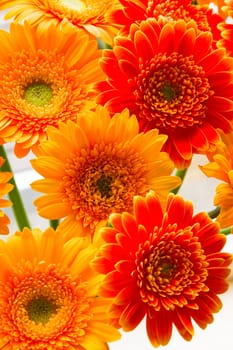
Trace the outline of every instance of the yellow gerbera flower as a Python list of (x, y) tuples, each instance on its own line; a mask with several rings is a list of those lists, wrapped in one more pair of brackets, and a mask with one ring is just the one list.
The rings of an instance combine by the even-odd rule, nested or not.
[(58, 121), (76, 120), (76, 115), (89, 103), (93, 96), (92, 88), (93, 82), (99, 79), (102, 74), (97, 64), (100, 54), (97, 48), (96, 39), (90, 39), (89, 35), (82, 32), (65, 32), (50, 24), (46, 31), (40, 31), (25, 22), (23, 26), (12, 22), (9, 33), (4, 30), (0, 31), (0, 73), (1, 77), (0, 94), (0, 136), (5, 142), (16, 141), (15, 152), (18, 157), (24, 157), (30, 149), (34, 150), (41, 140), (46, 137), (46, 127), (50, 125), (57, 126)]
[[(9, 193), (13, 188), (13, 185), (7, 182), (12, 178), (12, 173), (3, 171), (0, 169), (0, 208), (3, 208), (8, 207), (12, 205), (11, 201), (8, 200), (3, 198), (2, 197)], [(0, 234), (8, 234), (9, 230), (7, 225), (11, 222), (10, 221), (7, 215), (1, 210), (0, 211)], [(0, 167), (4, 164), (4, 160), (0, 155)]]
[(106, 107), (99, 106), (95, 112), (91, 111), (79, 115), (78, 123), (70, 122), (60, 124), (58, 129), (52, 127), (48, 127), (48, 139), (40, 145), (37, 159), (32, 160), (32, 167), (45, 178), (32, 182), (32, 188), (45, 194), (36, 200), (35, 204), (41, 216), (51, 219), (66, 218), (64, 225), (71, 228), (76, 223), (80, 226), (89, 229), (93, 232), (98, 223), (105, 224), (110, 213), (125, 210), (131, 211), (133, 204), (132, 199), (135, 194), (145, 194), (149, 189), (153, 189), (161, 196), (166, 195), (168, 191), (179, 185), (179, 179), (170, 175), (174, 167), (167, 153), (160, 151), (168, 136), (158, 134), (158, 130), (154, 129), (149, 132), (139, 134), (139, 125), (135, 116), (130, 116), (127, 109), (111, 118)]
[(0, 349), (39, 350), (43, 349), (52, 350), (74, 349), (81, 350), (93, 350), (93, 343), (98, 350), (108, 350), (107, 342), (119, 339), (119, 332), (109, 324), (106, 310), (108, 306), (106, 299), (98, 296), (98, 288), (103, 276), (95, 272), (89, 266), (90, 260), (95, 256), (96, 248), (83, 238), (75, 238), (65, 243), (62, 241), (61, 234), (50, 228), (43, 232), (37, 229), (31, 231), (26, 228), (21, 232), (17, 232), (5, 242), (0, 240)]
[(111, 13), (118, 8), (122, 7), (118, 0), (100, 0), (62, 0), (58, 1), (50, 0), (14, 0), (12, 1), (0, 0), (0, 9), (9, 9), (4, 19), (14, 18), (15, 21), (27, 20), (34, 25), (38, 25), (41, 28), (47, 30), (50, 23), (52, 23), (64, 29), (81, 29), (87, 32), (93, 36), (101, 39), (110, 44), (119, 27), (120, 27), (118, 23), (110, 21)]
[(233, 200), (233, 133), (225, 134), (221, 133), (222, 142), (218, 146), (214, 153), (208, 155), (210, 161), (211, 162), (203, 166), (200, 166), (201, 170), (209, 177), (213, 177), (223, 182), (219, 184), (216, 188), (216, 193), (214, 199), (214, 205), (221, 207), (220, 208), (220, 213), (216, 220), (218, 221), (222, 228), (233, 226), (233, 212), (232, 208)]

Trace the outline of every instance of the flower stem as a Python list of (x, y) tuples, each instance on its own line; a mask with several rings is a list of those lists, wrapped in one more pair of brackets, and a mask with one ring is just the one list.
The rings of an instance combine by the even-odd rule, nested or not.
[(50, 220), (50, 227), (54, 229), (55, 231), (59, 223), (59, 220)]
[(233, 233), (233, 227), (231, 226), (232, 227), (225, 228), (220, 230), (221, 233), (225, 235), (228, 235)]
[[(19, 229), (21, 230), (25, 227), (31, 228), (30, 225), (25, 209), (21, 196), (14, 178), (13, 176), (9, 182), (9, 183), (13, 184), (14, 187), (12, 191), (8, 193), (8, 196), (11, 201), (13, 206), (12, 207), (14, 215), (15, 218)], [(5, 161), (1, 168), (0, 172), (1, 171), (11, 172), (13, 175), (13, 172), (6, 153), (4, 148), (1, 144), (0, 149), (0, 156), (2, 156), (3, 157)]]
[(217, 217), (219, 215), (220, 211), (220, 207), (217, 207), (215, 208), (209, 212), (207, 213), (210, 218), (213, 219)]
[(184, 179), (187, 172), (188, 168), (187, 168), (180, 170), (178, 168), (175, 174), (175, 176), (179, 177), (181, 180), (181, 184), (176, 188), (171, 191), (171, 193), (176, 194), (177, 194), (182, 185)]

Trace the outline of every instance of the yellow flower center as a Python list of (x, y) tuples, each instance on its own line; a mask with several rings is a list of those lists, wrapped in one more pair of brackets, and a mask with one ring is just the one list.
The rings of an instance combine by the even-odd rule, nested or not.
[(83, 220), (84, 226), (89, 226), (93, 229), (97, 223), (103, 220), (106, 220), (111, 212), (119, 212), (123, 210), (132, 211), (132, 201), (133, 195), (145, 193), (148, 191), (149, 187), (146, 183), (145, 175), (147, 171), (148, 167), (143, 159), (132, 149), (128, 147), (124, 147), (114, 144), (95, 144), (92, 150), (82, 150), (80, 155), (74, 156), (68, 160), (65, 166), (64, 189), (66, 196), (66, 201), (69, 202), (77, 218)]
[(32, 299), (28, 304), (26, 307), (28, 314), (29, 319), (33, 321), (38, 324), (39, 323), (47, 323), (52, 315), (52, 314), (56, 313), (57, 307), (55, 303), (47, 298), (43, 297), (37, 297), (39, 298)]
[(82, 9), (86, 7), (85, 1), (77, 0), (62, 0), (58, 2), (61, 4), (60, 5), (70, 9), (73, 10), (78, 10)]
[(45, 5), (45, 10), (49, 10), (55, 17), (59, 17), (61, 20), (65, 18), (75, 25), (79, 26), (88, 23), (97, 23), (99, 19), (101, 23), (104, 21), (104, 17), (106, 10), (113, 5), (107, 0), (101, 0), (103, 1), (95, 0), (52, 0), (48, 0)]
[(24, 99), (30, 104), (37, 106), (45, 106), (51, 103), (53, 95), (53, 91), (50, 85), (42, 82), (34, 82), (36, 83), (32, 83), (27, 86), (24, 92)]
[(196, 125), (201, 125), (206, 117), (205, 113), (207, 108), (205, 104), (208, 99), (213, 93), (210, 89), (208, 80), (202, 67), (195, 64), (192, 56), (184, 58), (181, 54), (174, 52), (169, 57), (159, 53), (156, 58), (151, 59), (150, 63), (145, 67), (141, 63), (140, 72), (137, 78), (137, 84), (138, 88), (135, 92), (136, 100), (137, 104), (140, 109), (140, 117), (154, 122), (156, 128), (164, 128), (168, 131), (177, 128), (187, 128)]

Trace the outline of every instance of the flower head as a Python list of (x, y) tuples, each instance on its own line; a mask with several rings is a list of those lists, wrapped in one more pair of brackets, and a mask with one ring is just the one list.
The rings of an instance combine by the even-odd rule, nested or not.
[(48, 30), (51, 23), (66, 30), (82, 30), (94, 37), (100, 38), (106, 42), (111, 43), (113, 37), (116, 33), (119, 27), (118, 23), (113, 23), (109, 21), (109, 16), (113, 10), (120, 7), (119, 0), (113, 0), (110, 1), (106, 0), (55, 0), (25, 0), (27, 1), (15, 0), (11, 1), (5, 0), (0, 0), (0, 9), (9, 9), (5, 17), (7, 19), (12, 18), (16, 21), (26, 20), (33, 25), (37, 25), (39, 29)]
[[(231, 22), (222, 22), (218, 24), (218, 28), (220, 29), (221, 33), (221, 39), (217, 42), (217, 46), (221, 48), (222, 47), (224, 47), (227, 51), (227, 53), (231, 56), (233, 56), (233, 44), (232, 46), (233, 38), (233, 23)], [(227, 0), (229, 1), (225, 1), (226, 6), (223, 7), (224, 12), (225, 10), (226, 15), (232, 18), (233, 18), (233, 0)]]
[(204, 166), (200, 166), (201, 170), (209, 177), (214, 177), (222, 182), (216, 187), (216, 193), (214, 199), (214, 205), (219, 206), (220, 208), (220, 212), (216, 220), (217, 220), (222, 228), (233, 226), (233, 212), (232, 208), (233, 200), (233, 133), (225, 134), (221, 133), (222, 142), (218, 146), (216, 150), (212, 153), (208, 154), (210, 162)]
[[(165, 24), (150, 18), (137, 25), (131, 25), (130, 36), (117, 36), (112, 51), (105, 49), (100, 63), (103, 70), (107, 75), (107, 79), (96, 84), (97, 88), (100, 92), (97, 98), (97, 102), (107, 106), (113, 113), (118, 112), (126, 107), (138, 117), (141, 131), (156, 128), (163, 134), (168, 134), (168, 139), (164, 148), (170, 155), (177, 167), (181, 168), (190, 164), (193, 153), (204, 153), (215, 146), (219, 139), (216, 127), (228, 132), (232, 129), (230, 121), (233, 117), (233, 59), (226, 56), (224, 49), (212, 49), (212, 37), (210, 32), (199, 32), (194, 22), (186, 23), (182, 20)], [(221, 89), (224, 83), (225, 89)]]
[(0, 137), (6, 142), (16, 141), (15, 152), (18, 157), (26, 156), (30, 149), (34, 150), (42, 139), (46, 138), (46, 127), (50, 125), (57, 126), (59, 121), (76, 120), (77, 113), (89, 104), (93, 96), (93, 82), (103, 77), (97, 64), (100, 54), (97, 49), (96, 39), (90, 39), (88, 35), (82, 32), (65, 32), (51, 24), (45, 31), (40, 31), (26, 22), (22, 25), (12, 23), (9, 33), (5, 31), (0, 31), (0, 73), (1, 77), (0, 96)]
[(61, 123), (58, 129), (48, 127), (48, 141), (42, 142), (36, 159), (32, 159), (32, 167), (45, 178), (32, 182), (32, 188), (45, 194), (34, 202), (41, 216), (52, 219), (66, 218), (65, 222), (70, 226), (76, 222), (80, 226), (93, 231), (97, 225), (101, 223), (105, 224), (110, 212), (120, 212), (125, 209), (132, 211), (132, 199), (135, 194), (145, 194), (149, 189), (153, 189), (162, 197), (166, 196), (170, 189), (179, 186), (179, 180), (171, 175), (173, 164), (165, 152), (160, 151), (166, 139), (166, 135), (158, 135), (158, 130), (153, 130), (147, 133), (138, 133), (138, 121), (135, 116), (130, 116), (127, 109), (111, 118), (106, 107), (99, 106), (95, 112), (89, 111), (80, 115), (77, 124), (73, 122)]
[(112, 322), (127, 331), (134, 329), (146, 315), (147, 334), (153, 346), (165, 345), (169, 342), (172, 332), (173, 324), (185, 340), (190, 340), (194, 333), (192, 321), (196, 322), (199, 327), (204, 328), (213, 321), (213, 313), (218, 312), (222, 306), (218, 294), (225, 292), (228, 286), (226, 279), (230, 271), (228, 267), (232, 259), (232, 255), (221, 252), (226, 240), (224, 235), (219, 233), (219, 225), (211, 221), (205, 213), (199, 213), (193, 216), (193, 208), (191, 202), (185, 202), (182, 197), (169, 194), (166, 205), (164, 209), (153, 192), (149, 192), (146, 197), (136, 196), (134, 200), (134, 215), (126, 212), (119, 214), (112, 214), (109, 220), (112, 227), (106, 227), (99, 230), (104, 242), (92, 264), (97, 271), (105, 274), (100, 294), (113, 300), (109, 312), (112, 318)]
[[(12, 178), (12, 174), (10, 172), (2, 171), (1, 169), (0, 174), (0, 208), (3, 208), (8, 207), (12, 205), (11, 201), (8, 200), (3, 198), (2, 197), (9, 193), (13, 188), (13, 185), (7, 182)], [(8, 225), (10, 221), (6, 214), (1, 210), (0, 211), (0, 234), (6, 234), (9, 232)], [(1, 157), (0, 158), (0, 168), (3, 165), (5, 160)]]
[(0, 348), (27, 350), (36, 350), (47, 349), (54, 350), (73, 349), (93, 350), (93, 343), (99, 349), (107, 350), (106, 342), (115, 340), (119, 338), (118, 331), (108, 324), (108, 318), (106, 312), (107, 300), (98, 295), (98, 290), (102, 277), (90, 268), (90, 261), (94, 256), (96, 248), (88, 243), (86, 239), (76, 238), (64, 243), (59, 232), (55, 232), (50, 228), (45, 231), (25, 229), (10, 236), (6, 242), (0, 241), (0, 259), (1, 263), (0, 278)]
[(111, 15), (113, 22), (117, 22), (122, 24), (121, 32), (128, 32), (129, 28), (132, 23), (139, 22), (148, 18), (154, 18), (157, 20), (164, 18), (170, 21), (175, 21), (182, 18), (186, 23), (193, 19), (196, 22), (197, 26), (200, 31), (211, 31), (213, 34), (216, 41), (219, 37), (219, 31), (216, 26), (223, 19), (218, 14), (214, 14), (212, 10), (206, 6), (193, 5), (190, 0), (141, 0), (133, 1), (135, 0), (118, 0), (122, 4), (122, 8), (116, 9)]

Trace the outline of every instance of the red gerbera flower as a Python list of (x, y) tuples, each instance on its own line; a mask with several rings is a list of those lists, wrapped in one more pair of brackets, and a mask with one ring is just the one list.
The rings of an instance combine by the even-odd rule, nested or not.
[(225, 236), (220, 233), (218, 224), (212, 222), (204, 212), (193, 215), (193, 208), (191, 202), (185, 202), (182, 197), (169, 194), (164, 210), (157, 197), (151, 191), (146, 197), (136, 196), (134, 202), (134, 215), (125, 212), (121, 214), (111, 214), (110, 219), (111, 227), (101, 228), (101, 234), (105, 242), (93, 263), (94, 269), (106, 275), (100, 292), (103, 296), (113, 298), (110, 314), (115, 325), (129, 331), (135, 328), (145, 316), (148, 336), (153, 346), (166, 345), (171, 337), (173, 323), (185, 340), (190, 340), (194, 333), (192, 321), (195, 321), (199, 327), (204, 328), (213, 321), (213, 313), (218, 312), (222, 306), (218, 294), (225, 292), (228, 286), (226, 279), (230, 271), (228, 267), (232, 259), (230, 254), (221, 252), (225, 242)]
[(212, 49), (212, 36), (210, 32), (200, 32), (193, 21), (186, 23), (182, 20), (163, 24), (151, 18), (138, 24), (132, 24), (129, 36), (117, 36), (112, 50), (104, 50), (103, 56), (100, 63), (103, 70), (108, 76), (106, 80), (100, 82), (96, 85), (100, 92), (97, 102), (108, 106), (113, 113), (118, 112), (127, 107), (137, 116), (142, 130), (157, 128), (164, 134), (169, 136), (164, 148), (170, 155), (177, 167), (181, 168), (190, 164), (193, 153), (204, 153), (215, 145), (219, 138), (216, 128), (219, 128), (228, 133), (232, 127), (230, 122), (233, 118), (233, 59), (226, 56), (225, 49)]
[(217, 23), (221, 22), (222, 18), (206, 5), (202, 6), (192, 4), (190, 0), (162, 0), (119, 0), (123, 7), (115, 10), (110, 16), (113, 22), (121, 24), (123, 27), (122, 31), (127, 32), (131, 24), (135, 22), (144, 20), (151, 17), (157, 19), (164, 17), (174, 20), (183, 19), (186, 23), (192, 19), (196, 22), (199, 30), (204, 31), (210, 31), (213, 33), (216, 40), (220, 37), (217, 27)]

